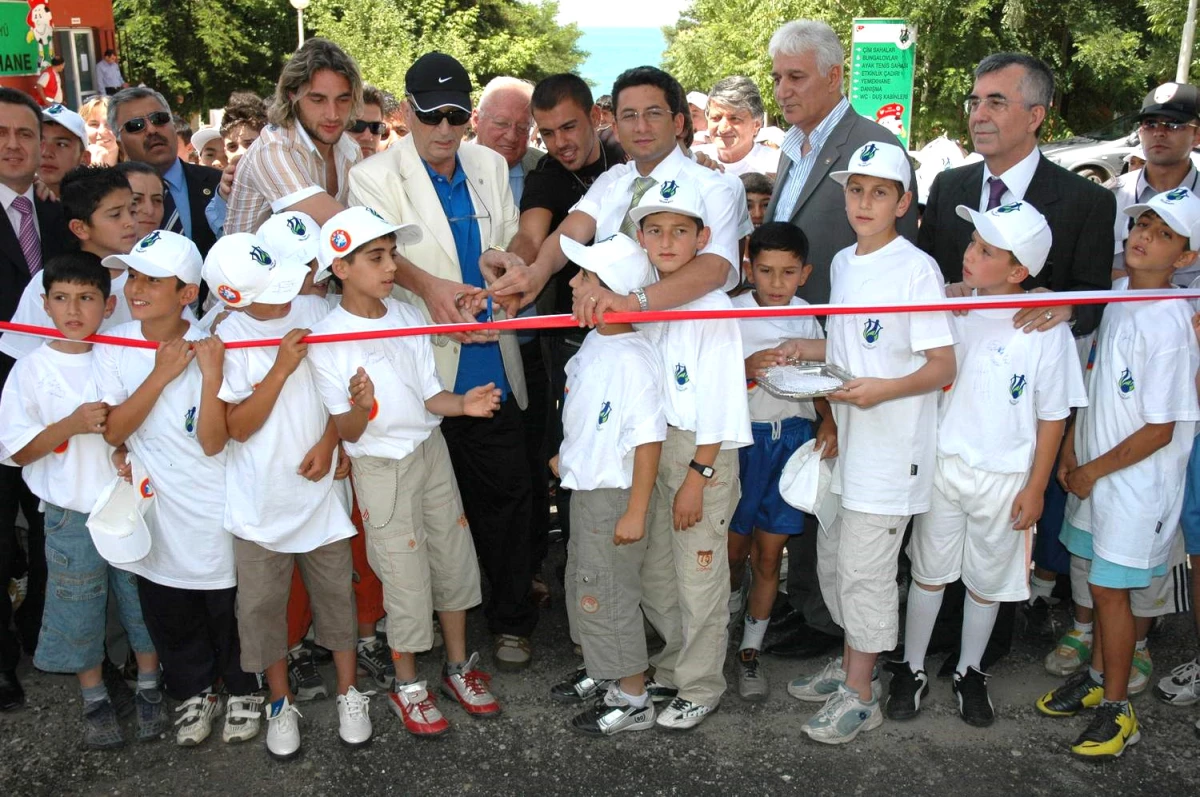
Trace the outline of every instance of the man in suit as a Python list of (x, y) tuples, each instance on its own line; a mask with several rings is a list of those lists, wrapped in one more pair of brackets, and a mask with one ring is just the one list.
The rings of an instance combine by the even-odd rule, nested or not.
[[(38, 200), (32, 187), (40, 163), (42, 111), (27, 94), (10, 88), (0, 88), (0, 200), (5, 212), (0, 215), (0, 320), (11, 320), (23, 291), (31, 279), (40, 279), (43, 263), (62, 252), (72, 239), (59, 203)], [(24, 483), (19, 467), (0, 466), (0, 713), (22, 706), (25, 697), (15, 672), (23, 648), (32, 656), (39, 636), (46, 577), (43, 529), (37, 501)], [(14, 616), (8, 590), (10, 579), (18, 575), (21, 554), (17, 538), (16, 522), (19, 511), (23, 513), (28, 526), (28, 546), (24, 557), (28, 567), (26, 599)], [(14, 360), (0, 353), (0, 386), (6, 380)], [(16, 634), (10, 626), (15, 618)]]
[[(508, 166), (503, 157), (485, 147), (460, 144), (470, 116), (471, 80), (458, 60), (441, 53), (429, 53), (418, 59), (406, 73), (408, 135), (386, 151), (351, 169), (349, 176), (349, 204), (370, 206), (395, 223), (419, 223), (424, 233), (421, 243), (398, 245), (396, 280), (399, 293), (437, 323), (475, 321), (485, 290), (478, 259), (489, 246), (504, 247), (517, 231), (518, 213), (508, 182)], [(491, 419), (447, 418), (441, 423), (480, 560), (492, 588), (485, 612), (493, 636), (496, 667), (507, 670), (524, 669), (531, 661), (530, 638), (538, 611), (528, 602), (531, 580), (529, 535), (532, 491), (521, 419), (527, 399), (520, 349), (515, 335), (476, 334), (434, 337), (435, 362), (443, 384), (457, 393), (492, 381), (505, 393), (500, 410)]]
[[(792, 125), (783, 142), (775, 187), (765, 215), (768, 220), (789, 222), (801, 228), (807, 236), (812, 274), (797, 294), (810, 303), (827, 303), (830, 290), (830, 266), (836, 252), (856, 243), (856, 236), (847, 219), (843, 186), (826, 177), (832, 171), (848, 169), (849, 157), (869, 140), (899, 145), (897, 138), (880, 125), (855, 113), (843, 93), (844, 50), (835, 32), (822, 21), (800, 20), (787, 23), (775, 32), (769, 44), (775, 97), (787, 121)], [(816, 523), (808, 516), (804, 533), (788, 539), (788, 611), (776, 618), (775, 628), (779, 636), (767, 645), (767, 653), (807, 658), (841, 646), (841, 630), (833, 621), (824, 602), (816, 576)], [(916, 240), (916, 202), (912, 203), (896, 227), (909, 240)]]

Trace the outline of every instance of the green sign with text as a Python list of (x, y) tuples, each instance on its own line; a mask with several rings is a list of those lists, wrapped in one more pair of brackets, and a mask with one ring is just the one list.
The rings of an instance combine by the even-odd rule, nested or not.
[(0, 76), (14, 76), (35, 75), (39, 73), (38, 43), (34, 37), (27, 21), (30, 10), (28, 2), (8, 0), (0, 0)]
[(850, 102), (855, 112), (879, 123), (897, 136), (903, 146), (908, 147), (911, 125), (911, 111), (914, 75), (916, 28), (903, 19), (887, 18), (862, 18), (853, 20), (852, 36)]

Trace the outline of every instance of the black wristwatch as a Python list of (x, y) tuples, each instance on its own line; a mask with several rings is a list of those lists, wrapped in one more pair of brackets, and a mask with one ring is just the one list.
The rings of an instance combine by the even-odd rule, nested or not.
[(699, 463), (693, 459), (689, 464), (689, 467), (694, 470), (706, 479), (711, 479), (715, 474), (715, 470), (710, 466)]

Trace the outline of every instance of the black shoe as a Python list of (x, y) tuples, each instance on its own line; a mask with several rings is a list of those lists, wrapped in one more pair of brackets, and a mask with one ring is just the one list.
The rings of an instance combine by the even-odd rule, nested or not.
[(1022, 602), (1019, 607), (1020, 622), (1023, 627), (1025, 636), (1029, 638), (1040, 639), (1056, 638), (1055, 627), (1051, 614), (1051, 604), (1044, 598), (1039, 596), (1032, 601)]
[(988, 675), (971, 666), (965, 675), (955, 674), (952, 683), (952, 689), (957, 698), (960, 716), (967, 724), (977, 727), (988, 727), (994, 723), (994, 711), (987, 688)]
[(782, 613), (779, 619), (772, 618), (769, 623), (768, 630), (773, 637), (781, 637), (798, 629), (803, 628), (806, 624), (803, 613), (797, 610), (792, 609)]
[(120, 719), (126, 719), (133, 715), (136, 710), (134, 699), (134, 693), (122, 675), (121, 670), (106, 657), (102, 665), (102, 679), (107, 691), (113, 708)]
[(812, 658), (842, 647), (845, 640), (840, 636), (830, 635), (807, 626), (802, 626), (789, 634), (785, 635), (766, 648), (764, 652), (771, 655), (787, 658)]
[(25, 693), (16, 675), (15, 670), (0, 671), (0, 712), (8, 712), (22, 707), (25, 702)]
[(924, 670), (913, 673), (908, 662), (900, 661), (888, 665), (893, 672), (887, 699), (884, 708), (885, 717), (892, 720), (908, 720), (917, 717), (920, 712), (922, 699), (929, 693), (928, 676)]
[(550, 689), (550, 697), (557, 702), (567, 704), (579, 704), (593, 700), (597, 697), (602, 697), (611, 681), (594, 679), (589, 676), (584, 668), (580, 666), (575, 673), (562, 681), (553, 685)]

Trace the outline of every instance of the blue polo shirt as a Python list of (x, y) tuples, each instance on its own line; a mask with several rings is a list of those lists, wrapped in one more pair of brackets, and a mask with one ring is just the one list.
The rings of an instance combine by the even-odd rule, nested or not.
[[(482, 249), (478, 220), (471, 217), (476, 214), (466, 176), (456, 155), (454, 172), (450, 180), (433, 170), (426, 162), (422, 162), (431, 180), (451, 229), (460, 266), (463, 283), (477, 287), (486, 287), (479, 266)], [(501, 401), (507, 399), (509, 389), (498, 342), (462, 344), (458, 369), (453, 391), (461, 394), (474, 387), (492, 382), (502, 391)], [(487, 314), (485, 310), (477, 316), (477, 320), (485, 322)]]

